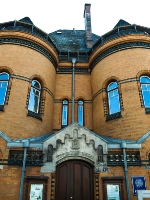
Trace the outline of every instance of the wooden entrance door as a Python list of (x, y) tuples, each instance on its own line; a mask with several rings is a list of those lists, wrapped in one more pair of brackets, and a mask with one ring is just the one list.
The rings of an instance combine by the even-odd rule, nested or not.
[(85, 162), (76, 160), (72, 160), (64, 162), (57, 166), (56, 173), (56, 200), (93, 200), (94, 195), (93, 188), (93, 167), (89, 164)]

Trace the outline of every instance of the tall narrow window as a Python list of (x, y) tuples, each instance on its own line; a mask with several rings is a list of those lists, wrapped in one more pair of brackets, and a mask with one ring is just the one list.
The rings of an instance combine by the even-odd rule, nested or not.
[(100, 145), (98, 147), (98, 162), (103, 162), (103, 147), (104, 146)]
[(107, 89), (108, 99), (109, 109), (109, 113), (110, 115), (115, 113), (120, 112), (120, 101), (119, 97), (118, 86), (117, 82), (112, 82), (108, 85)]
[(62, 109), (62, 126), (64, 126), (68, 125), (68, 101), (67, 100), (63, 100)]
[(28, 106), (28, 110), (29, 110), (35, 113), (39, 113), (40, 98), (41, 92), (41, 84), (36, 80), (32, 80), (30, 92), (29, 102)]
[(147, 76), (141, 76), (140, 79), (141, 86), (142, 94), (144, 105), (145, 108), (150, 108), (150, 78)]
[(83, 125), (83, 101), (79, 100), (81, 101), (78, 101), (78, 123), (81, 125)]
[(7, 90), (9, 79), (9, 74), (4, 72), (2, 73), (0, 73), (0, 105), (4, 105), (5, 103), (6, 96)]
[(53, 152), (53, 146), (52, 145), (48, 145), (48, 149), (47, 162), (52, 162)]

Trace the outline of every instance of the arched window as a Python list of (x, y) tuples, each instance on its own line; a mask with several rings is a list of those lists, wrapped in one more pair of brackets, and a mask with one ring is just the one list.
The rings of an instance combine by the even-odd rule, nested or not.
[(150, 78), (147, 76), (141, 76), (140, 79), (141, 86), (142, 94), (144, 105), (145, 108), (150, 108)]
[(9, 74), (4, 72), (2, 73), (0, 73), (0, 105), (4, 105), (5, 103), (6, 95), (8, 86), (9, 78)]
[(79, 100), (78, 103), (78, 123), (81, 125), (83, 125), (84, 121), (83, 113), (84, 113), (83, 105), (83, 101)]
[(28, 111), (29, 110), (35, 113), (39, 113), (40, 104), (41, 88), (41, 84), (36, 80), (32, 80), (30, 92), (28, 107)]
[(108, 85), (107, 90), (108, 97), (109, 113), (110, 115), (115, 113), (120, 112), (120, 101), (119, 97), (118, 86), (117, 82), (112, 82)]
[(68, 125), (68, 101), (67, 100), (63, 100), (62, 105), (62, 126), (64, 126)]

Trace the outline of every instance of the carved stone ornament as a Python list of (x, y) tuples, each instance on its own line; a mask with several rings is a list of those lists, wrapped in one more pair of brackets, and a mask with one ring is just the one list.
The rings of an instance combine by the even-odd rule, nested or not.
[(72, 147), (70, 148), (75, 149), (79, 149), (80, 148), (79, 145), (79, 140), (75, 139), (73, 140), (72, 141)]
[[(86, 128), (82, 127), (78, 124), (74, 123), (55, 134), (50, 138), (45, 141), (43, 145), (44, 157), (44, 164), (42, 168), (41, 166), (41, 171), (44, 172), (55, 172), (56, 168), (58, 164), (68, 160), (83, 160), (90, 163), (94, 166), (95, 170), (95, 172), (99, 172), (105, 170), (103, 169), (107, 167), (107, 159), (101, 159), (101, 161), (98, 161), (98, 152), (97, 150), (99, 145), (101, 145), (103, 149), (103, 154), (106, 154), (103, 156), (104, 158), (107, 153), (107, 143), (99, 136), (92, 132)], [(47, 160), (47, 150), (49, 145), (52, 145), (53, 149), (53, 158), (51, 162)]]

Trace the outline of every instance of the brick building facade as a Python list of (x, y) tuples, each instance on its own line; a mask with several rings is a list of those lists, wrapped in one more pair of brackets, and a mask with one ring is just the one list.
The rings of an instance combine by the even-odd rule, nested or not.
[(35, 26), (30, 18), (26, 17), (18, 21), (13, 21), (0, 24), (0, 200), (23, 200), (33, 200), (37, 199), (48, 200), (63, 200), (67, 199), (80, 200), (117, 200), (136, 199), (137, 190), (145, 189), (150, 190), (150, 124), (150, 49), (150, 32), (148, 28), (137, 25), (132, 25), (123, 20), (119, 21), (111, 31), (100, 37), (92, 33), (91, 24), (90, 4), (85, 4), (84, 12), (85, 24), (85, 30), (60, 30), (47, 34)]

